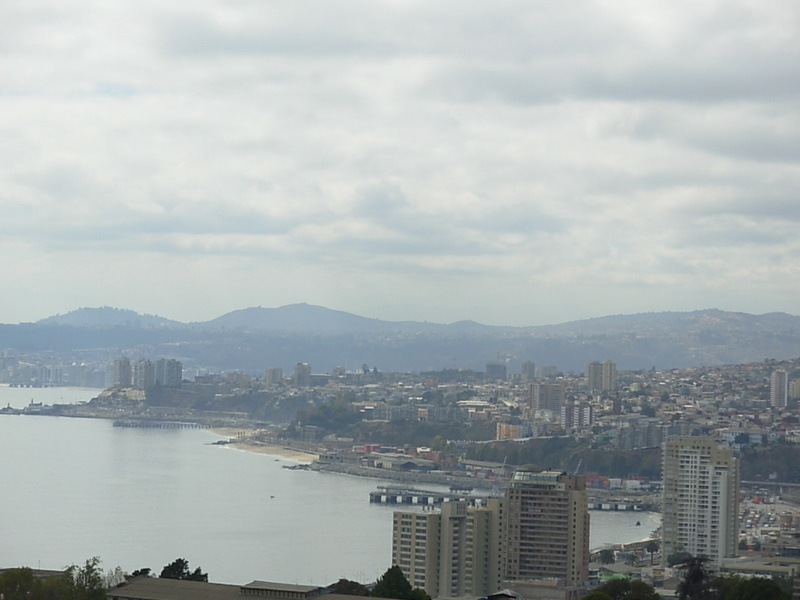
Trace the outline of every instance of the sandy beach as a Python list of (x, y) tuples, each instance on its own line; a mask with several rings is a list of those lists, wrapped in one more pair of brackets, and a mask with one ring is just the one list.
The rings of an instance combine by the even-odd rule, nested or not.
[(212, 432), (225, 438), (240, 440), (225, 445), (228, 447), (245, 451), (269, 455), (288, 459), (304, 463), (310, 463), (319, 457), (317, 454), (306, 452), (285, 447), (280, 445), (270, 444), (252, 440), (252, 436), (258, 431), (253, 429), (231, 428), (213, 428)]

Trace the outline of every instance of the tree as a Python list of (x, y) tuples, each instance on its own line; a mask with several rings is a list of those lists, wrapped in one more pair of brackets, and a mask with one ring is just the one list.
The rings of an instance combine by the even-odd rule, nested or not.
[(614, 600), (607, 594), (598, 590), (595, 590), (582, 597), (581, 600)]
[(399, 566), (395, 565), (387, 570), (378, 580), (372, 592), (373, 596), (406, 600), (411, 597), (412, 588)]
[(660, 600), (660, 595), (656, 593), (653, 587), (642, 581), (632, 581), (626, 578), (613, 579), (598, 587), (592, 594), (599, 594), (596, 598), (590, 595), (581, 600), (600, 600), (607, 597), (611, 600)]
[(31, 598), (42, 598), (42, 589), (41, 581), (34, 576), (30, 568), (25, 567), (21, 568), (9, 569), (0, 573), (0, 598), (7, 600), (27, 600)]
[(680, 564), (685, 563), (693, 557), (687, 552), (683, 551), (679, 551), (674, 553), (667, 556), (667, 565), (670, 567)]
[(329, 586), (330, 592), (334, 594), (338, 594), (354, 596), (370, 596), (370, 592), (368, 588), (361, 583), (342, 578), (335, 583)]
[(734, 575), (729, 576), (721, 576), (714, 579), (713, 586), (717, 592), (719, 600), (789, 600), (790, 596), (776, 581), (762, 577), (747, 578)]
[(106, 598), (105, 575), (100, 568), (100, 561), (99, 557), (95, 557), (87, 559), (82, 567), (74, 565), (67, 568), (65, 572), (66, 583), (70, 589), (70, 593), (66, 597), (78, 600), (103, 600)]
[(208, 577), (207, 573), (203, 573), (199, 566), (194, 571), (190, 571), (188, 561), (182, 558), (177, 558), (175, 561), (163, 567), (159, 577), (164, 578), (208, 582)]
[(652, 586), (642, 581), (638, 580), (631, 582), (630, 590), (623, 600), (661, 600), (661, 596), (655, 590)]
[(651, 562), (651, 567), (653, 564), (653, 559), (654, 553), (658, 551), (659, 547), (658, 543), (654, 540), (649, 540), (644, 549), (650, 554)]
[(624, 578), (618, 578), (612, 579), (599, 587), (597, 590), (608, 595), (613, 600), (622, 600), (630, 590), (630, 579)]
[(395, 565), (387, 570), (378, 580), (372, 591), (372, 596), (387, 598), (394, 598), (400, 600), (431, 600), (429, 595), (422, 590), (412, 588), (399, 566)]
[(447, 446), (447, 441), (444, 437), (440, 435), (436, 435), (432, 440), (430, 446), (432, 450), (437, 451), (442, 451), (446, 450)]
[(132, 578), (140, 576), (149, 577), (151, 576), (151, 568), (147, 567), (135, 570), (130, 574), (129, 578)]
[(611, 564), (615, 563), (615, 554), (613, 550), (609, 549), (602, 549), (599, 554), (600, 560), (602, 564)]
[(712, 585), (712, 581), (707, 566), (709, 558), (705, 556), (693, 556), (686, 560), (683, 564), (685, 568), (685, 574), (683, 579), (678, 586), (678, 600), (715, 600), (716, 595)]

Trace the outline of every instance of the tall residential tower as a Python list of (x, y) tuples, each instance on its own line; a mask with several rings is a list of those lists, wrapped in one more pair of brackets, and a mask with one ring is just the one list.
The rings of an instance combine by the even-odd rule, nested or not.
[(565, 587), (584, 585), (588, 577), (589, 547), (589, 516), (584, 477), (556, 471), (537, 472), (517, 469), (506, 491), (506, 577), (508, 581), (560, 580)]
[(713, 563), (719, 563), (721, 559), (736, 556), (738, 532), (739, 464), (732, 449), (720, 446), (715, 440), (703, 437), (675, 436), (665, 442), (663, 453), (663, 468), (662, 551), (664, 556), (683, 551), (696, 556), (703, 555), (709, 557)]
[(772, 407), (779, 409), (786, 409), (789, 395), (788, 376), (786, 369), (776, 369), (771, 373), (770, 380), (770, 403)]
[(400, 568), (413, 587), (424, 589), (431, 597), (487, 596), (500, 589), (502, 570), (502, 499), (488, 499), (485, 506), (476, 507), (470, 506), (464, 501), (443, 502), (440, 510), (402, 511), (394, 513), (393, 528), (392, 562)]

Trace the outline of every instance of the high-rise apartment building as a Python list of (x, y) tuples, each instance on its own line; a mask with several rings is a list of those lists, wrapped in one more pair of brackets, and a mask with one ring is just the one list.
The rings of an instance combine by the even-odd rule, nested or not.
[(113, 371), (112, 375), (113, 385), (124, 387), (131, 387), (133, 379), (132, 374), (132, 369), (130, 361), (127, 357), (114, 360), (113, 367)]
[(566, 399), (566, 383), (562, 381), (556, 381), (554, 382), (538, 382), (529, 384), (529, 409), (533, 411), (545, 409), (553, 411), (557, 414), (560, 414), (561, 408)]
[(489, 499), (485, 506), (477, 507), (470, 506), (464, 501), (443, 502), (441, 509), (428, 511), (403, 511), (394, 513), (393, 532), (392, 563), (400, 567), (412, 587), (424, 589), (431, 597), (485, 596), (498, 591), (502, 577), (502, 499)]
[(789, 397), (795, 399), (800, 398), (800, 379), (795, 379), (790, 381), (788, 385), (789, 389)]
[(789, 394), (788, 381), (788, 374), (786, 370), (782, 369), (776, 369), (771, 373), (770, 380), (770, 402), (772, 407), (779, 409), (786, 409)]
[(617, 372), (616, 363), (610, 360), (607, 360), (602, 363), (602, 390), (607, 391), (613, 391), (617, 389)]
[(306, 387), (310, 386), (311, 376), (311, 369), (309, 363), (296, 363), (292, 377), (294, 385), (300, 387)]
[(602, 390), (602, 364), (598, 361), (593, 361), (588, 364), (586, 369), (587, 387), (591, 390)]
[(265, 383), (269, 386), (276, 385), (280, 385), (283, 380), (283, 370), (279, 367), (270, 367), (266, 369)]
[(586, 367), (587, 387), (591, 390), (613, 391), (617, 389), (617, 375), (616, 364), (610, 360), (606, 360), (601, 363), (596, 361), (590, 362)]
[(575, 401), (573, 402), (568, 402), (562, 405), (560, 414), (562, 427), (566, 430), (574, 430), (579, 431), (591, 427), (594, 421), (594, 411), (592, 406), (586, 401)]
[(536, 374), (536, 366), (534, 362), (530, 361), (526, 361), (522, 363), (521, 372), (521, 377), (523, 382), (531, 382), (535, 380)]
[(180, 387), (183, 379), (182, 363), (175, 359), (170, 359), (160, 358), (154, 363), (155, 375), (155, 384), (164, 387)]
[(721, 559), (736, 556), (738, 532), (739, 464), (732, 449), (720, 446), (716, 441), (703, 437), (677, 436), (669, 439), (664, 444), (663, 465), (662, 554), (666, 556), (683, 550), (695, 556), (704, 555), (717, 564)]
[(583, 585), (588, 578), (589, 548), (589, 516), (584, 477), (556, 471), (536, 472), (518, 469), (514, 474), (505, 495), (506, 527), (505, 573), (507, 581), (534, 580), (559, 580), (564, 587)]
[(140, 359), (135, 364), (133, 370), (133, 385), (144, 390), (151, 390), (155, 385), (155, 367), (151, 360), (145, 359)]

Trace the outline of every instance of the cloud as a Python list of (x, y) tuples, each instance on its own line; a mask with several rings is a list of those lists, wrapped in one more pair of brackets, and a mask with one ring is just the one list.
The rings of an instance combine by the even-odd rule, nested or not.
[[(206, 318), (243, 306), (307, 301), (385, 318), (472, 319), (495, 323), (532, 324), (524, 299), (536, 298), (536, 323), (620, 312), (720, 306), (719, 297), (736, 290), (739, 311), (796, 310), (792, 284), (800, 285), (793, 231), (798, 221), (800, 83), (794, 73), (800, 54), (800, 10), (793, 2), (561, 3), (509, 1), (487, 4), (370, 1), (315, 3), (198, 0), (189, 4), (41, 1), (10, 7), (0, 26), (0, 53), (5, 67), (0, 89), (0, 249), (8, 256), (0, 275), (31, 286), (47, 303), (12, 306), (0, 321), (31, 319), (85, 305), (113, 304), (187, 320)], [(81, 285), (55, 298), (34, 275), (67, 263)], [(108, 291), (121, 272), (132, 282), (129, 303)], [(211, 268), (219, 290), (210, 294), (199, 276)], [(179, 290), (195, 290), (204, 300), (186, 307)], [(747, 269), (759, 269), (759, 286), (751, 286)], [(144, 292), (149, 277), (161, 292)]]

